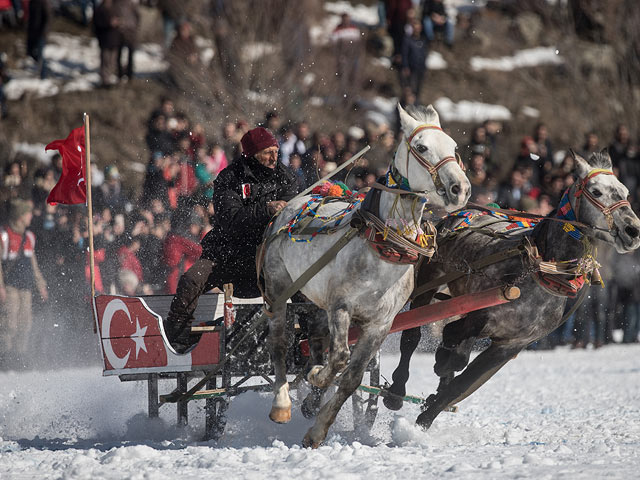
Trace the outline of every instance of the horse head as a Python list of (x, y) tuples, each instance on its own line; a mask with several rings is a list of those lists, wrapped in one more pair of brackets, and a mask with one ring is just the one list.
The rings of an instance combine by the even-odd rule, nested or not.
[(463, 170), (462, 163), (456, 153), (456, 142), (441, 129), (438, 112), (430, 105), (426, 107), (408, 107), (406, 111), (398, 103), (398, 108), (404, 141), (398, 147), (392, 166), (406, 180), (411, 190), (427, 199), (431, 206), (444, 208), (447, 212), (462, 208), (468, 201), (471, 190), (471, 185)]
[(565, 194), (568, 198), (566, 203), (562, 201), (559, 209), (562, 214), (563, 204), (571, 206), (576, 220), (594, 227), (595, 238), (614, 245), (618, 253), (628, 253), (640, 247), (640, 221), (627, 199), (629, 193), (627, 188), (616, 178), (612, 171), (612, 162), (605, 148), (601, 152), (592, 154), (587, 160), (571, 151), (576, 164), (575, 173), (578, 178), (574, 184)]

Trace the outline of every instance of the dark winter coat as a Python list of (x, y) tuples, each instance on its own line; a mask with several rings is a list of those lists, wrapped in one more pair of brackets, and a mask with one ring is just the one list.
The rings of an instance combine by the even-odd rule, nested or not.
[(412, 35), (406, 36), (402, 45), (402, 67), (408, 69), (413, 72), (418, 72), (426, 70), (426, 61), (428, 49), (428, 44), (427, 39), (423, 36), (417, 38)]
[(138, 5), (133, 2), (133, 0), (114, 0), (113, 5), (113, 13), (118, 19), (118, 30), (121, 36), (121, 40), (124, 45), (133, 47), (134, 49), (137, 45), (137, 35), (140, 17)]
[(121, 35), (116, 25), (117, 21), (113, 4), (105, 4), (108, 2), (102, 2), (96, 9), (93, 19), (95, 32), (99, 45), (101, 49), (115, 49), (119, 47), (121, 40)]
[(38, 51), (48, 32), (51, 16), (51, 8), (49, 0), (31, 0), (29, 4), (29, 15), (27, 29), (27, 53), (35, 59), (38, 55)]
[(214, 183), (213, 199), (215, 211), (212, 230), (202, 240), (203, 250), (202, 257), (214, 261), (219, 274), (231, 280), (235, 277), (255, 279), (255, 266), (256, 248), (261, 242), (263, 234), (272, 216), (267, 207), (268, 202), (278, 200), (288, 201), (297, 194), (297, 182), (290, 170), (280, 163), (273, 170), (259, 164), (255, 158), (241, 157), (219, 174)]

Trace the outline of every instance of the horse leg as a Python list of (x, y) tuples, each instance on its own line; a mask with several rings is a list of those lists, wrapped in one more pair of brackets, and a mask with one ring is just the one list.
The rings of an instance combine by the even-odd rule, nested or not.
[(393, 384), (388, 389), (390, 395), (383, 397), (383, 403), (385, 407), (391, 410), (399, 410), (403, 405), (403, 398), (406, 394), (406, 384), (409, 378), (409, 368), (410, 360), (420, 341), (421, 337), (421, 327), (417, 327), (402, 331), (400, 345), (400, 350), (401, 354), (399, 363), (392, 375)]
[[(309, 323), (309, 329), (310, 365), (320, 365), (324, 363), (324, 353), (328, 347), (328, 329), (326, 321), (321, 323), (316, 320)], [(319, 411), (321, 401), (326, 389), (312, 385), (311, 390), (302, 402), (301, 409), (302, 413), (305, 418), (313, 418)]]
[(289, 387), (286, 376), (286, 362), (285, 364), (287, 350), (286, 333), (286, 304), (275, 311), (269, 321), (269, 334), (268, 339), (271, 355), (271, 359), (275, 372), (274, 397), (271, 410), (269, 414), (269, 418), (276, 423), (286, 423), (290, 421), (292, 404), (289, 394)]
[(336, 392), (327, 403), (322, 406), (317, 416), (315, 424), (309, 429), (304, 438), (303, 443), (305, 447), (317, 448), (324, 440), (340, 409), (344, 403), (355, 391), (361, 382), (366, 368), (386, 337), (390, 324), (391, 318), (384, 328), (369, 328), (362, 332), (355, 346), (348, 366), (340, 377), (340, 382)]
[(451, 379), (456, 371), (462, 371), (468, 364), (471, 352), (476, 340), (482, 331), (487, 321), (486, 317), (478, 315), (468, 315), (468, 316), (448, 324), (443, 328), (443, 339), (435, 354), (435, 361), (434, 370), (437, 375), (443, 379)]
[(327, 388), (333, 381), (336, 375), (346, 368), (350, 355), (348, 343), (348, 331), (350, 324), (350, 315), (344, 306), (337, 306), (332, 308), (329, 314), (329, 328), (331, 336), (329, 347), (328, 361), (326, 366), (318, 365), (314, 365), (309, 372), (307, 376), (308, 380), (311, 384), (321, 388)]
[[(412, 329), (404, 330), (401, 335), (400, 348), (401, 355), (399, 363), (392, 375), (393, 384), (388, 389), (390, 395), (383, 397), (383, 403), (389, 410), (399, 410), (403, 405), (402, 397), (406, 396), (406, 384), (409, 378), (409, 368), (410, 360), (418, 345), (421, 339), (421, 328), (417, 327)], [(434, 290), (419, 296), (412, 301), (411, 305), (411, 309), (413, 309), (427, 305), (430, 303), (436, 291)], [(427, 274), (424, 268), (419, 273), (418, 282), (425, 281), (422, 277)]]
[(426, 402), (426, 410), (418, 416), (416, 423), (426, 430), (429, 428), (439, 413), (446, 407), (460, 402), (474, 392), (522, 350), (521, 346), (511, 347), (492, 344), (469, 364), (460, 374), (446, 383), (439, 386), (436, 394), (430, 396)]

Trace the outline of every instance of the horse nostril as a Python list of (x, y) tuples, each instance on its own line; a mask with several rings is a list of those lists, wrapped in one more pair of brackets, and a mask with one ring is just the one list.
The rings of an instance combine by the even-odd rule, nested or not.
[(458, 185), (456, 184), (451, 187), (451, 193), (455, 195), (457, 195), (460, 193), (461, 189), (462, 188)]
[(624, 230), (627, 235), (632, 238), (635, 238), (639, 236), (640, 235), (640, 231), (638, 228), (631, 226), (626, 226)]

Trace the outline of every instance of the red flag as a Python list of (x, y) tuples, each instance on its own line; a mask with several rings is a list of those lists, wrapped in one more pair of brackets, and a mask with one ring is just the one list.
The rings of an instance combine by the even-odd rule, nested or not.
[(63, 204), (86, 204), (85, 162), (85, 135), (83, 126), (74, 129), (65, 140), (57, 140), (50, 143), (45, 147), (45, 150), (58, 150), (62, 157), (62, 173), (60, 178), (57, 183), (51, 191), (47, 199), (47, 203), (54, 205), (58, 203)]

